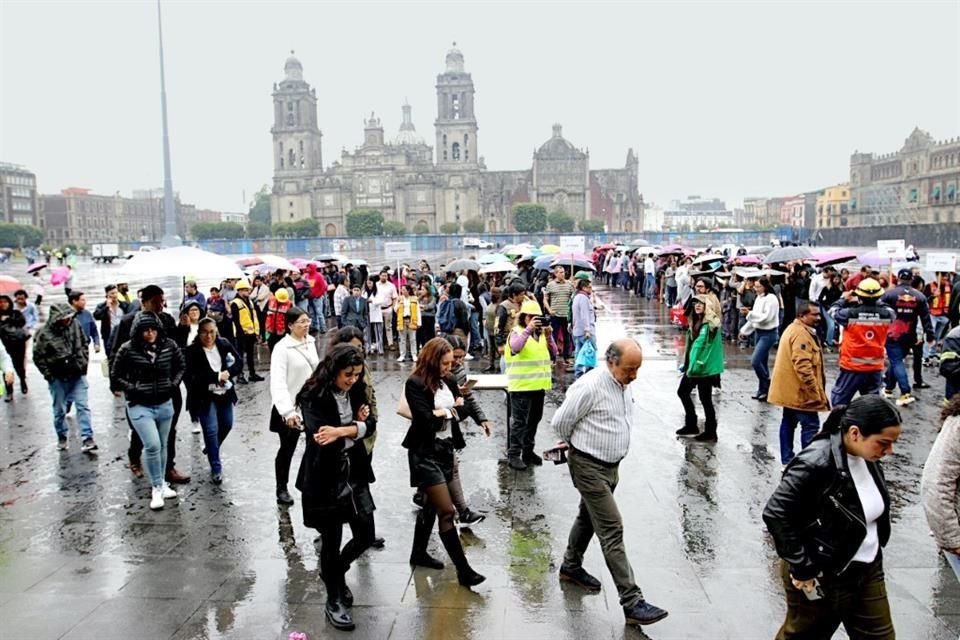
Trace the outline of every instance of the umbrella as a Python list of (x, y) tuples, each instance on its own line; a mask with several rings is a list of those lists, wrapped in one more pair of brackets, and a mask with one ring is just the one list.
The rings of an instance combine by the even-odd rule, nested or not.
[(750, 246), (746, 247), (748, 254), (757, 255), (767, 255), (773, 251), (773, 247), (766, 245), (760, 245), (758, 246)]
[(29, 266), (26, 270), (27, 273), (34, 273), (48, 266), (47, 262), (35, 262)]
[(517, 266), (508, 261), (499, 261), (485, 265), (480, 268), (479, 273), (483, 274), (494, 273), (503, 273), (517, 271)]
[(469, 271), (479, 271), (481, 265), (475, 260), (462, 258), (452, 261), (446, 265), (445, 270), (450, 272)]
[(631, 241), (630, 244), (631, 246), (638, 247), (650, 246), (650, 242), (647, 241), (641, 238), (638, 238)]
[(534, 262), (534, 269), (541, 270), (546, 270), (550, 268), (555, 259), (555, 255), (540, 255)]
[(492, 264), (498, 262), (508, 262), (509, 260), (508, 256), (502, 253), (491, 253), (480, 257), (478, 262), (482, 265), (488, 264)]
[(666, 245), (662, 247), (659, 251), (659, 255), (677, 254), (680, 255), (685, 253), (686, 249), (680, 245), (673, 244), (675, 245)]
[(906, 257), (905, 253), (899, 252), (892, 256), (886, 255), (882, 256), (875, 250), (857, 256), (857, 259), (861, 265), (866, 265), (875, 266), (888, 264), (894, 261), (905, 261)]
[(607, 243), (599, 245), (598, 245), (594, 247), (594, 250), (608, 250), (613, 249), (617, 246), (616, 245), (612, 243)]
[(836, 264), (844, 263), (856, 259), (857, 256), (851, 251), (834, 250), (832, 251), (821, 251), (813, 252), (819, 267), (824, 267)]
[(264, 263), (259, 257), (255, 256), (247, 256), (249, 257), (240, 258), (234, 261), (241, 267), (247, 267), (254, 266)]
[(362, 266), (368, 266), (368, 261), (360, 258), (351, 258), (343, 257), (342, 261), (346, 264), (350, 264), (357, 267)]
[(578, 260), (576, 259), (571, 262), (570, 260), (563, 260), (555, 259), (551, 265), (552, 266), (562, 266), (566, 267), (572, 264), (574, 268), (577, 268), (591, 271), (595, 271), (596, 267), (590, 260)]
[(616, 251), (627, 252), (634, 251), (635, 249), (636, 248), (626, 245), (617, 245), (615, 248)]
[(591, 257), (583, 253), (579, 252), (567, 252), (563, 253), (560, 253), (553, 256), (556, 261), (564, 261), (579, 260), (592, 262)]
[(761, 264), (763, 260), (762, 256), (753, 255), (749, 255), (736, 256), (731, 260), (732, 264), (737, 265), (752, 266)]
[(532, 254), (535, 250), (538, 251), (540, 250), (530, 244), (524, 243), (513, 245), (506, 246), (500, 251), (504, 254), (510, 256), (515, 256)]
[(270, 266), (276, 269), (291, 270), (295, 268), (295, 265), (290, 261), (280, 256), (273, 254), (258, 254), (256, 257), (260, 259), (262, 263)]
[(796, 247), (784, 247), (776, 249), (768, 254), (763, 261), (767, 264), (777, 264), (795, 261), (799, 261), (810, 260), (814, 258), (813, 253), (806, 247), (798, 246)]
[(24, 288), (20, 281), (13, 277), (8, 275), (0, 275), (0, 293), (8, 294), (12, 294), (16, 291)]
[(52, 285), (57, 286), (63, 284), (69, 278), (70, 270), (68, 267), (59, 267), (51, 271), (50, 281)]
[(562, 250), (558, 245), (552, 244), (545, 244), (540, 247), (540, 252), (543, 254), (554, 254), (558, 253)]
[(757, 278), (763, 276), (768, 276), (787, 275), (786, 272), (772, 269), (764, 269), (752, 267), (736, 267), (731, 271), (740, 276), (746, 278)]
[(133, 280), (142, 280), (146, 278), (169, 276), (184, 277), (188, 274), (195, 279), (243, 278), (243, 273), (239, 266), (231, 259), (217, 254), (186, 246), (178, 246), (149, 252), (139, 252), (123, 266), (120, 273)]
[(336, 254), (328, 253), (323, 253), (313, 257), (314, 261), (323, 262), (332, 262), (337, 261), (338, 256)]
[(719, 254), (704, 254), (693, 259), (693, 264), (697, 264), (706, 263), (717, 261), (725, 261), (725, 257)]

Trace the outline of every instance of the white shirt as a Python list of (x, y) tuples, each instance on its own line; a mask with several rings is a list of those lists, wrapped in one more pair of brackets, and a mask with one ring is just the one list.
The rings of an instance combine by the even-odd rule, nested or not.
[[(779, 325), (779, 301), (776, 295), (768, 293), (756, 298), (753, 308), (747, 314), (746, 319), (753, 329), (764, 330), (776, 329)], [(748, 336), (748, 332), (741, 330), (741, 332)]]
[(877, 529), (877, 520), (882, 516), (884, 509), (882, 496), (870, 471), (865, 460), (857, 456), (848, 455), (847, 459), (849, 471), (854, 482), (864, 513), (867, 532), (865, 537), (852, 560), (856, 562), (869, 563), (875, 559), (880, 547)]
[(580, 451), (607, 463), (617, 463), (625, 457), (629, 449), (634, 406), (634, 402), (630, 386), (623, 386), (614, 378), (607, 365), (603, 365), (588, 372), (569, 387), (565, 399), (552, 418), (551, 425), (558, 437)]
[(450, 427), (450, 423), (452, 416), (452, 410), (454, 406), (455, 400), (450, 389), (445, 383), (441, 383), (438, 390), (434, 394), (435, 401), (434, 405), (436, 409), (442, 409), (446, 411), (448, 417), (444, 420), (443, 427), (436, 433), (442, 433), (448, 431)]
[(273, 405), (284, 420), (296, 413), (296, 396), (318, 365), (320, 361), (314, 337), (308, 335), (302, 342), (288, 334), (277, 343), (271, 356), (270, 373), (270, 388)]
[(393, 302), (395, 301), (398, 296), (396, 287), (389, 280), (386, 282), (377, 281), (376, 286), (377, 294), (380, 299), (380, 302), (382, 309), (387, 310), (392, 309)]
[(644, 270), (646, 274), (655, 275), (656, 268), (654, 262), (651, 258), (648, 257), (644, 259)]
[(815, 303), (819, 300), (819, 296), (826, 285), (826, 279), (823, 273), (816, 273), (811, 279), (808, 294), (809, 295), (808, 300)]

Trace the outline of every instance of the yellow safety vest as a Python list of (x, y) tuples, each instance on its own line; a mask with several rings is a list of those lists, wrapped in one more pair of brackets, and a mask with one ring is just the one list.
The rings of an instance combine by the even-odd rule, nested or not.
[[(509, 345), (509, 337), (504, 351), (509, 392), (518, 392), (548, 390), (552, 388), (552, 372), (550, 355), (546, 335), (542, 334), (537, 341), (532, 335), (526, 341), (523, 348), (518, 354), (514, 355)], [(510, 337), (525, 331), (519, 327), (514, 327)]]
[(252, 312), (251, 306), (238, 296), (231, 303), (235, 311), (238, 315), (239, 322), (245, 334), (250, 335), (257, 335), (259, 332), (259, 320), (256, 313)]

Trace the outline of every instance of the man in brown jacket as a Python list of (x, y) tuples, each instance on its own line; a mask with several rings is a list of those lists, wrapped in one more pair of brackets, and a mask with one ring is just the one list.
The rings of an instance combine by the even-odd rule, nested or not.
[(818, 304), (805, 301), (799, 304), (796, 318), (785, 330), (781, 338), (775, 361), (768, 401), (784, 408), (780, 428), (780, 449), (781, 463), (786, 466), (794, 457), (794, 435), (797, 424), (801, 426), (801, 446), (806, 447), (820, 429), (818, 412), (829, 410), (829, 403), (825, 390), (825, 376), (821, 345), (817, 336), (816, 328), (822, 316)]

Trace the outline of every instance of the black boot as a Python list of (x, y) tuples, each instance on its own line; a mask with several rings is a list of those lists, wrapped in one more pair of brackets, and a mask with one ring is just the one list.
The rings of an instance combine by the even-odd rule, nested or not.
[(444, 565), (441, 561), (431, 556), (427, 551), (427, 545), (436, 519), (436, 515), (432, 508), (420, 510), (417, 516), (412, 549), (409, 561), (412, 565), (435, 569), (442, 569)]
[(461, 585), (469, 587), (477, 585), (481, 583), (485, 580), (484, 576), (474, 571), (470, 566), (465, 556), (459, 536), (458, 532), (455, 527), (445, 531), (440, 532), (439, 536), (447, 552), (457, 569), (458, 580)]
[(277, 504), (289, 506), (294, 504), (294, 500), (287, 490), (286, 486), (278, 487), (276, 492), (277, 500)]
[(329, 596), (325, 606), (325, 615), (330, 624), (337, 629), (342, 630), (351, 630), (355, 629), (355, 625), (351, 613), (343, 601), (338, 598), (333, 600)]

